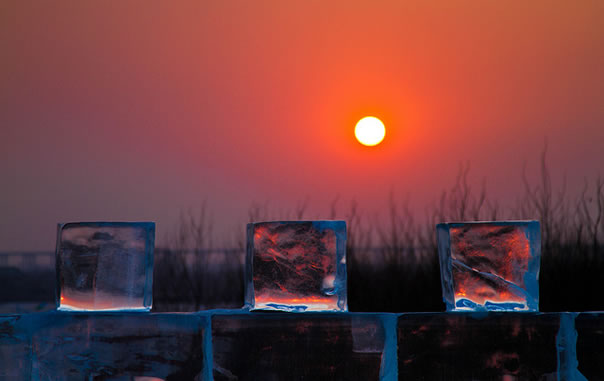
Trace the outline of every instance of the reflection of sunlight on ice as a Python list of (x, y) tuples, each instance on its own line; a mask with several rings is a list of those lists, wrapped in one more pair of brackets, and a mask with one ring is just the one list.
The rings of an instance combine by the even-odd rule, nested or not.
[(335, 276), (331, 274), (329, 275), (328, 275), (323, 278), (322, 287), (322, 292), (326, 294), (327, 295), (333, 295), (335, 292)]
[(303, 306), (305, 311), (337, 310), (339, 309), (337, 303), (338, 301), (337, 296), (320, 296), (314, 295), (303, 297), (296, 297), (289, 294), (276, 295), (275, 291), (270, 293), (261, 294), (256, 296), (256, 301), (255, 308), (266, 308), (271, 309), (278, 305), (281, 306)]
[[(466, 300), (470, 303), (475, 303), (483, 306), (488, 303), (501, 304), (511, 303), (519, 305), (512, 309), (528, 310), (524, 276), (528, 271), (528, 265), (531, 253), (529, 240), (523, 228), (507, 226), (485, 226), (477, 225), (472, 226), (451, 227), (450, 231), (451, 237), (451, 256), (454, 262), (453, 273), (455, 300), (455, 305), (464, 304), (457, 302)], [(470, 309), (473, 307), (465, 306)]]
[(253, 287), (253, 298), (249, 304), (256, 309), (269, 309), (293, 311), (319, 311), (324, 310), (337, 311), (346, 309), (345, 278), (346, 280), (344, 246), (339, 243), (340, 235), (345, 232), (345, 223), (341, 221), (293, 221), (258, 222), (248, 227), (248, 240), (251, 240), (252, 260), (247, 266), (251, 265), (252, 281), (248, 286)]
[(146, 311), (150, 309), (143, 306), (143, 297), (121, 297), (118, 295), (114, 295), (97, 291), (93, 296), (91, 292), (80, 293), (72, 291), (67, 295), (64, 292), (60, 297), (60, 305), (57, 310), (68, 311), (89, 311), (93, 310), (98, 311), (103, 310), (107, 311), (114, 310), (125, 310), (138, 311), (136, 310)]

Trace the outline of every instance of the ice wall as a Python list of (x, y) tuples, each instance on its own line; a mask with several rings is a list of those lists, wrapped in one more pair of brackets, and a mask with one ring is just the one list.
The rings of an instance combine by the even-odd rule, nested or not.
[(24, 315), (0, 316), (0, 380), (303, 380), (462, 380), (475, 379), (538, 380), (598, 380), (604, 372), (604, 313), (551, 313), (479, 312), (386, 314), (382, 313), (317, 313), (295, 314), (280, 312), (250, 312), (243, 310), (214, 310), (195, 313), (89, 313), (55, 312)]

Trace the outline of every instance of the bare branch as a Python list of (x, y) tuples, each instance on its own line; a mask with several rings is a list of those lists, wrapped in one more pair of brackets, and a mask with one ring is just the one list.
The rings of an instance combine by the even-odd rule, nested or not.
[(330, 209), (329, 218), (333, 220), (334, 219), (336, 218), (337, 214), (337, 204), (340, 198), (340, 196), (338, 193), (332, 201), (330, 205)]

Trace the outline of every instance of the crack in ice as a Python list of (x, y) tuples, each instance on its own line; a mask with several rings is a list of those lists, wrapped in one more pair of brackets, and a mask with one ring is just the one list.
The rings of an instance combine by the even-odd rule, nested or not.
[(514, 283), (498, 275), (490, 273), (480, 271), (465, 264), (456, 259), (452, 259), (452, 262), (458, 264), (463, 268), (467, 270), (485, 276), (483, 277), (491, 278), (495, 280), (498, 280), (511, 287), (518, 291), (520, 291), (521, 295), (526, 295), (527, 291), (522, 288)]

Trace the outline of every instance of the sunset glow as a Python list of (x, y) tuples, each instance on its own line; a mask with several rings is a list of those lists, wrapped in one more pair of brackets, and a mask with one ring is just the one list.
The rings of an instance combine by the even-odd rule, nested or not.
[(355, 136), (360, 143), (366, 146), (374, 146), (380, 144), (383, 140), (385, 136), (385, 127), (383, 123), (377, 118), (372, 116), (368, 116), (363, 118), (356, 124), (355, 129)]
[[(336, 218), (345, 218), (353, 198), (361, 213), (387, 215), (388, 189), (409, 198), (409, 208), (421, 222), (444, 191), (452, 187), (460, 163), (469, 163), (468, 186), (479, 191), (484, 183), (489, 198), (507, 212), (525, 192), (521, 172), (525, 163), (528, 178), (535, 181), (545, 137), (548, 141), (547, 159), (554, 187), (565, 177), (568, 197), (580, 196), (584, 180), (602, 172), (604, 127), (604, 34), (601, 26), (602, 2), (464, 2), (453, 7), (448, 1), (310, 2), (269, 1), (247, 6), (230, 2), (146, 2), (144, 13), (137, 2), (121, 2), (114, 8), (99, 2), (57, 2), (2, 2), (0, 42), (3, 47), (2, 120), (0, 173), (3, 181), (1, 208), (0, 252), (54, 250), (56, 221), (95, 219), (132, 221), (152, 220), (167, 230), (179, 221), (179, 212), (207, 201), (214, 233), (230, 237), (234, 228), (248, 222), (249, 206), (268, 201), (268, 220), (293, 211), (308, 196), (307, 216), (330, 215), (331, 200), (338, 198)], [(387, 130), (383, 141), (373, 147), (357, 141), (354, 130), (361, 117), (379, 117)], [(158, 245), (168, 244), (163, 232), (158, 235)]]

